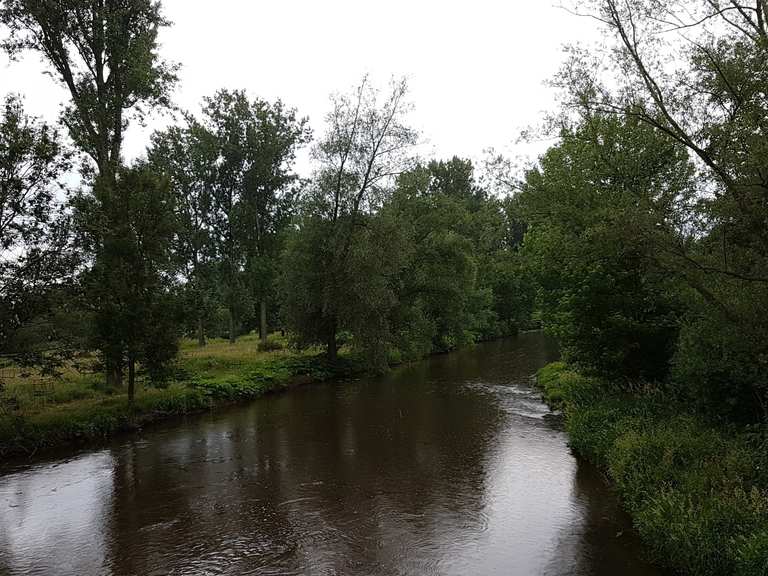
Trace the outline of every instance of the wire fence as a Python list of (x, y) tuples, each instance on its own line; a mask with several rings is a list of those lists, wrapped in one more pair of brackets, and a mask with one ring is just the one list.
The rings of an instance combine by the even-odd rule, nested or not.
[(28, 409), (38, 409), (52, 402), (55, 394), (55, 378), (51, 376), (45, 376), (35, 369), (20, 366), (13, 363), (8, 359), (0, 357), (0, 417), (17, 414)]

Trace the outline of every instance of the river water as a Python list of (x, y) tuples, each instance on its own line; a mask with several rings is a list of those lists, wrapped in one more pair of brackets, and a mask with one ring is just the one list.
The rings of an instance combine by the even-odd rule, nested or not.
[(6, 468), (0, 479), (0, 575), (7, 575), (317, 575), (541, 575), (648, 576), (660, 574), (643, 559), (636, 535), (599, 473), (570, 454), (560, 420), (549, 412), (530, 385), (530, 375), (557, 355), (552, 345), (541, 334), (526, 335), (431, 359), (376, 379), (305, 387), (239, 408), (177, 422), (68, 458)]

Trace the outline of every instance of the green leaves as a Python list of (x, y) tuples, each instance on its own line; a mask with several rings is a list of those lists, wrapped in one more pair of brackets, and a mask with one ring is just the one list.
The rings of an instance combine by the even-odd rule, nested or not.
[[(50, 302), (51, 284), (63, 285), (70, 278), (75, 266), (73, 256), (69, 249), (68, 222), (58, 195), (63, 191), (58, 180), (70, 167), (70, 154), (61, 143), (58, 135), (51, 127), (25, 114), (21, 98), (9, 95), (0, 107), (0, 349), (19, 348), (10, 343), (18, 328), (35, 316), (46, 313)], [(14, 350), (20, 353), (38, 352), (22, 345), (23, 350)], [(48, 337), (56, 338), (52, 332)]]
[(27, 50), (39, 53), (47, 63), (54, 77), (70, 92), (72, 103), (65, 108), (62, 119), (76, 145), (94, 160), (101, 175), (113, 177), (120, 164), (123, 135), (128, 119), (127, 112), (139, 119), (154, 109), (170, 106), (170, 94), (176, 79), (177, 66), (165, 62), (158, 57), (157, 35), (160, 28), (169, 25), (160, 13), (160, 3), (152, 0), (108, 0), (104, 2), (92, 2), (88, 0), (69, 0), (62, 2), (31, 0), (8, 0), (0, 9), (0, 21), (10, 32), (1, 45), (12, 57)]
[(677, 311), (680, 307), (672, 280), (659, 272), (658, 263), (665, 251), (679, 242), (680, 231), (666, 225), (675, 218), (676, 204), (670, 200), (687, 196), (690, 167), (685, 153), (670, 147), (663, 135), (641, 124), (612, 117), (594, 116), (584, 121), (575, 130), (562, 133), (562, 142), (543, 157), (540, 168), (530, 172), (519, 201), (531, 227), (524, 242), (523, 258), (539, 288), (539, 303), (546, 326), (561, 339), (569, 358), (599, 372), (617, 377), (662, 378), (668, 371), (678, 324)]
[(177, 281), (170, 248), (176, 229), (173, 199), (167, 180), (151, 171), (147, 165), (139, 164), (133, 168), (121, 170), (116, 182), (110, 185), (103, 179), (98, 180), (92, 194), (82, 194), (74, 200), (76, 224), (83, 244), (89, 247), (94, 256), (92, 266), (82, 276), (84, 298), (82, 305), (92, 313), (92, 345), (111, 358), (139, 360), (156, 381), (162, 378), (165, 367), (175, 355), (178, 347), (178, 310), (174, 293)]
[(365, 79), (353, 94), (335, 96), (327, 119), (329, 128), (314, 150), (314, 157), (320, 165), (313, 181), (303, 194), (301, 212), (289, 237), (283, 259), (281, 286), (284, 318), (302, 345), (321, 343), (326, 345), (330, 362), (336, 362), (339, 332), (347, 330), (353, 334), (356, 345), (365, 351), (374, 369), (385, 367), (389, 337), (388, 315), (395, 301), (389, 279), (399, 267), (399, 233), (396, 227), (378, 217), (378, 212), (389, 197), (394, 178), (409, 166), (411, 150), (416, 141), (416, 133), (406, 125), (405, 82), (394, 82), (383, 100)]
[[(580, 3), (604, 23), (609, 43), (589, 51), (574, 49), (557, 82), (565, 90), (568, 106), (559, 119), (568, 127), (575, 116), (579, 134), (587, 135), (588, 128), (618, 121), (631, 130), (610, 132), (601, 128), (593, 142), (548, 152), (540, 166), (563, 199), (573, 194), (573, 182), (587, 181), (594, 194), (581, 197), (585, 204), (561, 203), (570, 213), (570, 233), (599, 239), (604, 232), (592, 225), (593, 214), (607, 222), (611, 215), (625, 223), (624, 243), (637, 247), (654, 275), (674, 284), (680, 300), (684, 334), (678, 344), (674, 362), (678, 384), (691, 389), (697, 401), (706, 396), (713, 411), (739, 418), (768, 418), (768, 383), (758, 362), (768, 354), (768, 251), (768, 182), (764, 171), (768, 161), (768, 102), (765, 97), (768, 68), (766, 3), (760, 0), (744, 4), (694, 0), (679, 2), (592, 0)], [(600, 190), (613, 194), (602, 212)], [(639, 300), (649, 309), (654, 299), (650, 293)], [(566, 222), (567, 212), (550, 215), (561, 223)], [(685, 169), (681, 156), (687, 153), (693, 159)], [(542, 207), (531, 201), (533, 220)], [(621, 205), (613, 201), (619, 192), (626, 198)], [(531, 173), (529, 183), (535, 187), (538, 176)]]

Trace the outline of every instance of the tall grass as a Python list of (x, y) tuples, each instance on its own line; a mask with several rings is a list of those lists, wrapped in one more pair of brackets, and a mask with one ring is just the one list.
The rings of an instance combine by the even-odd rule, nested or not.
[(270, 338), (268, 351), (262, 349), (257, 338), (253, 336), (242, 337), (235, 345), (223, 340), (213, 340), (204, 348), (191, 341), (184, 341), (170, 382), (155, 386), (144, 378), (140, 378), (138, 395), (133, 406), (129, 405), (126, 390), (109, 390), (102, 374), (66, 367), (60, 377), (52, 378), (25, 370), (23, 375), (5, 381), (0, 399), (0, 456), (34, 452), (51, 447), (103, 438), (125, 430), (130, 430), (162, 418), (210, 409), (225, 404), (249, 400), (287, 387), (293, 382), (319, 381), (363, 371), (365, 367), (346, 352), (341, 356), (339, 364), (332, 370), (316, 350), (298, 352), (290, 350), (285, 339), (275, 335)]

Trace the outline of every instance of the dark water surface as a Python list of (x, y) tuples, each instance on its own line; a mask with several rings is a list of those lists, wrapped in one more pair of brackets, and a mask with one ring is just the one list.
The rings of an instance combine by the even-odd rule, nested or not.
[(102, 450), (82, 453), (69, 459), (19, 467), (0, 476), (0, 575), (247, 575), (296, 574), (319, 575), (542, 575), (651, 576), (659, 573), (643, 561), (638, 542), (616, 500), (594, 469), (577, 461), (570, 452), (560, 425), (530, 388), (529, 377), (556, 354), (551, 345), (538, 333), (480, 346), (473, 350), (434, 358), (379, 379), (302, 388), (285, 395), (266, 398), (245, 407), (156, 428)]

